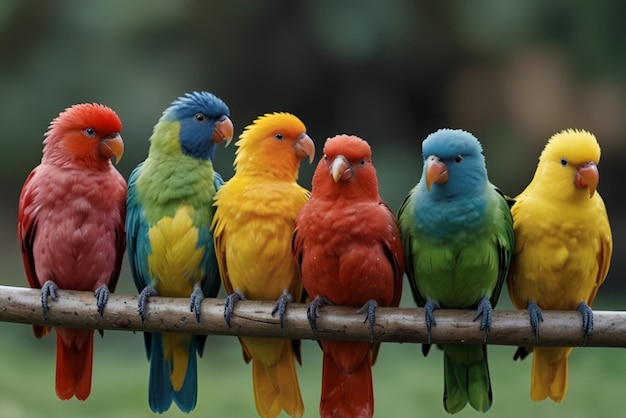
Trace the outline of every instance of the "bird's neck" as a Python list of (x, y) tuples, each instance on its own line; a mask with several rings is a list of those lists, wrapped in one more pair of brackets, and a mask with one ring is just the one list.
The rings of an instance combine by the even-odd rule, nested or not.
[(70, 155), (61, 149), (54, 148), (50, 148), (45, 151), (41, 161), (44, 164), (49, 164), (62, 169), (68, 169), (72, 170), (76, 169), (81, 170), (105, 171), (113, 168), (111, 161), (103, 157), (96, 157), (89, 155), (85, 156), (75, 155)]
[(254, 154), (250, 154), (242, 158), (235, 158), (235, 175), (248, 176), (258, 179), (277, 181), (284, 181), (292, 183), (296, 183), (298, 176), (298, 160), (292, 161), (288, 160), (268, 161), (259, 155)]
[(476, 230), (483, 228), (486, 224), (486, 218), (484, 215), (488, 205), (487, 197), (483, 194), (479, 195), (445, 196), (438, 195), (434, 193), (425, 192), (418, 195), (419, 200), (415, 206), (416, 210), (414, 215), (418, 223), (418, 228), (426, 234), (433, 237), (446, 238), (459, 235), (459, 231)]
[(550, 202), (580, 207), (590, 204), (591, 200), (589, 194), (589, 190), (576, 187), (573, 181), (569, 182), (565, 180), (556, 178), (551, 178), (548, 176), (542, 176), (538, 179), (534, 178), (523, 193), (531, 195), (546, 202)]
[(141, 175), (137, 181), (142, 201), (153, 202), (156, 206), (173, 207), (184, 203), (194, 206), (211, 205), (213, 196), (215, 192), (213, 167), (211, 160), (200, 160), (188, 157), (178, 158), (170, 158), (166, 155), (152, 155), (144, 162)]

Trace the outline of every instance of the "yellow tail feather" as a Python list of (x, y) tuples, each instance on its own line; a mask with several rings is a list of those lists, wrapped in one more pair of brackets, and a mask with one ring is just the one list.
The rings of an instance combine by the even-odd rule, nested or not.
[(180, 391), (183, 385), (186, 374), (189, 361), (189, 346), (191, 336), (182, 334), (163, 334), (163, 347), (165, 360), (169, 362), (170, 366), (170, 378), (174, 391)]
[(267, 366), (261, 361), (253, 358), (253, 380), (255, 403), (259, 415), (264, 418), (274, 418), (284, 409), (287, 414), (293, 417), (302, 417), (304, 410), (304, 406), (300, 391), (293, 354), (290, 348), (291, 344), (285, 343), (281, 358), (272, 366)]
[(531, 383), (531, 399), (534, 401), (540, 401), (548, 397), (556, 402), (560, 402), (564, 400), (567, 392), (568, 380), (568, 357), (573, 348), (533, 348), (533, 361)]

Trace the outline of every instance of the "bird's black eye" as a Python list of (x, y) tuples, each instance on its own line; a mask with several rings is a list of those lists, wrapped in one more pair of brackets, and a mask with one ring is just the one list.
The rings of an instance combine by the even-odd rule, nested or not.
[(326, 154), (324, 154), (323, 157), (324, 161), (328, 161), (328, 158)]
[(201, 113), (198, 113), (194, 115), (194, 120), (196, 120), (198, 122), (202, 122), (204, 121), (206, 117), (205, 115)]
[(365, 166), (366, 162), (365, 158), (364, 160), (363, 158), (361, 161), (360, 159), (360, 164), (361, 166)]
[(275, 139), (279, 141), (281, 141), (285, 138), (284, 137), (281, 133), (276, 133), (274, 136)]
[(565, 158), (561, 158), (560, 162), (563, 167), (564, 167), (568, 165), (568, 161)]
[(463, 156), (459, 154), (459, 156), (458, 154), (455, 158), (455, 162), (457, 163), (459, 163), (463, 160)]
[(92, 128), (89, 127), (84, 129), (84, 133), (89, 137), (93, 137), (95, 134), (95, 130)]

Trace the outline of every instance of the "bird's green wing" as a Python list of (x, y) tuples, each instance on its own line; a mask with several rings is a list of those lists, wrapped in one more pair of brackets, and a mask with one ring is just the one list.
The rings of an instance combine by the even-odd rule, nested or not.
[(515, 201), (508, 197), (498, 188), (492, 185), (494, 191), (492, 200), (497, 206), (497, 212), (498, 216), (496, 226), (496, 240), (498, 252), (498, 263), (499, 265), (497, 282), (490, 299), (492, 306), (496, 305), (508, 272), (514, 247), (514, 238), (513, 221), (510, 207)]
[(416, 229), (415, 226), (415, 221), (412, 215), (411, 207), (414, 200), (414, 196), (417, 192), (417, 188), (413, 188), (409, 193), (403, 202), (398, 212), (398, 219), (402, 242), (404, 249), (406, 261), (406, 273), (414, 299), (418, 306), (423, 307), (426, 302), (426, 298), (418, 291), (416, 273), (414, 263), (414, 245)]

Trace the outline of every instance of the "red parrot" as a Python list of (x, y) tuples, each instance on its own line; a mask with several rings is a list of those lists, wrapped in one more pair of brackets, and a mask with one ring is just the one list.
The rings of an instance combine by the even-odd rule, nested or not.
[[(109, 160), (114, 157), (119, 160), (123, 153), (123, 142), (120, 135), (121, 122), (114, 110), (99, 104), (78, 104), (67, 109), (52, 121), (45, 135), (41, 164), (34, 169), (27, 178), (20, 195), (18, 213), (18, 238), (29, 287), (41, 289), (43, 317), (47, 318), (48, 296), (54, 301), (57, 297), (56, 289), (94, 291), (99, 315), (103, 313), (110, 291), (114, 290), (118, 279), (125, 249), (125, 212), (126, 182)], [(74, 397), (83, 401), (89, 396), (91, 388), (94, 331), (55, 327), (57, 338), (56, 371), (56, 395), (64, 400)], [(40, 338), (50, 333), (50, 326), (33, 326), (35, 337)]]
[[(367, 142), (355, 136), (341, 135), (328, 139), (312, 180), (312, 195), (297, 216), (293, 242), (294, 256), (301, 273), (303, 286), (312, 301), (307, 312), (310, 324), (314, 330), (318, 310), (322, 305), (331, 304), (359, 307), (358, 313), (366, 312), (373, 338), (376, 306), (397, 307), (400, 301), (403, 275), (405, 270), (403, 250), (396, 218), (390, 209), (379, 197), (376, 172), (371, 159), (371, 149)], [(372, 417), (374, 406), (371, 367), (375, 362), (380, 343), (362, 342), (320, 341), (323, 352), (323, 364), (320, 415), (324, 417)]]

